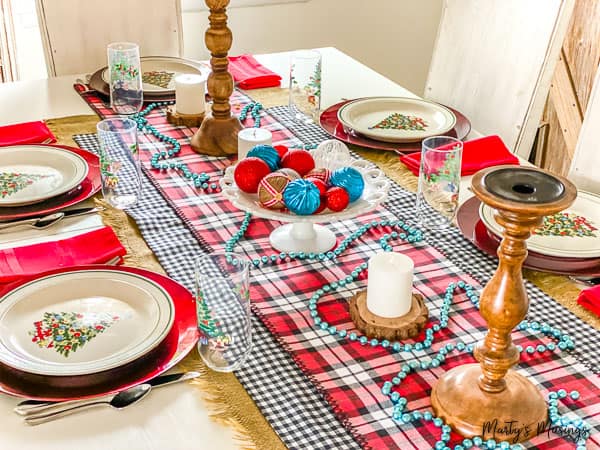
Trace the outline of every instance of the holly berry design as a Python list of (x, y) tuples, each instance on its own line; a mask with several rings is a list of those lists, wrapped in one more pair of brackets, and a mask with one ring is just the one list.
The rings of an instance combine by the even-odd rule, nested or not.
[(175, 73), (171, 72), (161, 71), (151, 71), (149, 72), (144, 72), (142, 75), (142, 79), (143, 83), (154, 85), (162, 88), (167, 89)]
[(398, 113), (392, 113), (380, 122), (369, 128), (370, 129), (385, 129), (411, 131), (425, 131), (429, 125), (421, 118), (417, 116), (411, 116)]
[(19, 173), (15, 172), (0, 172), (0, 197), (3, 198), (10, 196), (22, 190), (40, 180), (48, 177), (48, 175)]
[(597, 237), (596, 231), (599, 230), (587, 219), (574, 213), (562, 212), (556, 214), (544, 217), (542, 226), (535, 229), (531, 234), (543, 236), (556, 236), (579, 237)]
[(201, 290), (197, 300), (197, 319), (200, 332), (200, 343), (204, 345), (209, 345), (212, 350), (222, 350), (233, 343), (233, 338), (221, 331), (219, 322), (212, 317), (212, 314), (210, 309), (204, 300)]
[(52, 312), (45, 312), (43, 319), (34, 323), (34, 329), (28, 332), (34, 342), (41, 348), (53, 349), (66, 358), (72, 352), (76, 351), (97, 336), (105, 331), (119, 319), (118, 316), (105, 313), (91, 313), (63, 312), (56, 313)]

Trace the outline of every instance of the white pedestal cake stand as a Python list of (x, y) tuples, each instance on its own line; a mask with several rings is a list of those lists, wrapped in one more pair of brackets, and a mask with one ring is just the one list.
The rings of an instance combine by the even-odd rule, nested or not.
[(335, 246), (336, 236), (330, 229), (318, 224), (353, 218), (371, 211), (381, 203), (386, 200), (390, 185), (389, 181), (382, 172), (366, 161), (350, 159), (342, 165), (357, 168), (362, 175), (365, 182), (365, 188), (361, 198), (352, 203), (344, 210), (340, 212), (333, 212), (327, 209), (319, 214), (307, 216), (296, 215), (288, 211), (272, 210), (264, 208), (260, 205), (256, 194), (247, 194), (237, 188), (234, 179), (235, 166), (228, 167), (220, 183), (223, 194), (233, 205), (242, 210), (262, 218), (276, 220), (287, 223), (273, 230), (270, 236), (270, 244), (277, 250), (281, 252), (288, 252), (321, 253), (329, 251)]

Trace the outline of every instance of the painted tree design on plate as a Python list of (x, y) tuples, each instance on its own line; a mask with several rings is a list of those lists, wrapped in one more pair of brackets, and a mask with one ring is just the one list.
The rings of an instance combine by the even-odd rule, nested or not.
[(144, 72), (142, 75), (142, 79), (143, 83), (154, 85), (162, 88), (167, 89), (175, 73), (171, 72), (163, 71), (151, 71), (149, 72)]
[(597, 237), (596, 231), (599, 230), (586, 218), (573, 213), (561, 212), (549, 216), (545, 216), (543, 220), (543, 224), (531, 233), (535, 235), (546, 236), (586, 237)]
[(34, 329), (28, 332), (34, 342), (41, 348), (53, 349), (64, 357), (68, 357), (70, 353), (76, 351), (90, 341), (114, 324), (120, 317), (106, 313), (85, 313), (85, 314), (74, 312), (45, 312), (42, 320), (34, 322)]
[(406, 115), (399, 113), (392, 113), (378, 123), (368, 129), (388, 129), (393, 130), (416, 131), (425, 131), (429, 125), (422, 118), (415, 116)]
[(3, 198), (10, 196), (22, 190), (40, 180), (48, 177), (48, 175), (11, 172), (0, 172), (0, 196)]

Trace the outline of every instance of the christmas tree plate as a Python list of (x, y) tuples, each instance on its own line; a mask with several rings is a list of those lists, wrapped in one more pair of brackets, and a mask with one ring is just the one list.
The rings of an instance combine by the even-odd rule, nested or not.
[[(559, 213), (545, 217), (542, 225), (533, 232), (531, 237), (527, 241), (528, 249), (540, 254), (557, 257), (586, 258), (600, 257), (600, 196), (579, 190), (577, 198), (571, 207)], [(503, 229), (494, 218), (495, 210), (486, 205), (481, 204), (480, 215), (482, 221), (489, 230), (497, 236), (502, 236)]]
[(147, 381), (167, 371), (180, 361), (196, 344), (198, 337), (195, 300), (186, 288), (165, 276), (142, 269), (122, 266), (117, 267), (107, 266), (80, 266), (71, 268), (62, 268), (20, 281), (5, 288), (0, 296), (34, 280), (55, 274), (77, 271), (95, 271), (101, 269), (108, 269), (114, 272), (135, 275), (155, 282), (168, 292), (174, 304), (174, 323), (166, 337), (157, 347), (135, 360), (112, 369), (85, 375), (65, 376), (49, 376), (27, 373), (13, 368), (0, 362), (0, 393), (40, 400), (53, 401), (76, 399), (114, 393)]
[(88, 374), (108, 370), (133, 361), (158, 346), (169, 332), (174, 320), (174, 306), (169, 294), (158, 284), (142, 276), (111, 269), (105, 269), (65, 272), (35, 279), (12, 290), (0, 299), (0, 362), (24, 372), (50, 376), (68, 376)]
[(65, 193), (81, 184), (88, 174), (88, 166), (86, 160), (80, 155), (58, 147), (30, 145), (4, 147), (0, 151), (1, 158), (0, 167), (0, 207), (11, 207), (28, 205), (41, 202), (49, 198)]
[(371, 97), (351, 101), (338, 110), (338, 118), (347, 132), (353, 131), (369, 138), (385, 142), (399, 143), (420, 141), (430, 136), (441, 135), (453, 129), (456, 123), (456, 116), (448, 108), (433, 102), (415, 98), (387, 97)]

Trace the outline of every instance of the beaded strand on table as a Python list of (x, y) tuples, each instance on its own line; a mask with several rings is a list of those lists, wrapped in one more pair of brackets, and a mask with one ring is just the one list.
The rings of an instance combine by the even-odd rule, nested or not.
[[(380, 347), (395, 352), (408, 352), (425, 350), (431, 347), (435, 334), (448, 327), (449, 310), (453, 300), (454, 292), (457, 288), (463, 290), (475, 307), (479, 308), (479, 295), (472, 286), (462, 281), (450, 283), (446, 290), (438, 322), (425, 329), (425, 339), (411, 344), (374, 339), (330, 325), (320, 317), (317, 307), (317, 303), (320, 297), (354, 282), (367, 267), (367, 263), (361, 263), (344, 278), (325, 284), (314, 293), (307, 304), (316, 328), (333, 336), (373, 347)], [(430, 421), (441, 430), (441, 435), (434, 448), (438, 450), (452, 450), (448, 445), (451, 428), (440, 418), (434, 416), (431, 412), (405, 411), (408, 401), (397, 391), (391, 391), (394, 387), (398, 388), (410, 373), (441, 366), (446, 361), (446, 355), (452, 351), (472, 353), (475, 345), (460, 341), (455, 344), (449, 343), (441, 347), (431, 359), (402, 365), (400, 371), (389, 381), (385, 381), (381, 389), (394, 405), (392, 419), (400, 425), (416, 421)], [(388, 240), (398, 238), (410, 243), (420, 242), (423, 238), (421, 231), (401, 221), (380, 220), (365, 224), (340, 243), (334, 250), (325, 253), (283, 252), (276, 254), (266, 255), (251, 261), (255, 267), (265, 264), (274, 264), (279, 261), (292, 260), (325, 261), (334, 259), (346, 250), (348, 246), (372, 229), (379, 227), (391, 227), (394, 231), (384, 234), (378, 241), (383, 250), (389, 252), (393, 250)], [(541, 332), (544, 336), (556, 339), (557, 343), (540, 344), (535, 347), (530, 345), (524, 349), (519, 344), (516, 349), (531, 354), (536, 352), (559, 351), (575, 348), (571, 337), (545, 323), (523, 321), (516, 328), (522, 331)], [(566, 391), (562, 389), (555, 393), (550, 391), (548, 413), (551, 426), (572, 426), (578, 431), (577, 450), (586, 449), (585, 442), (589, 434), (589, 425), (579, 418), (572, 420), (558, 413), (557, 400), (566, 398)], [(478, 447), (488, 449), (523, 449), (521, 444), (511, 444), (507, 441), (497, 442), (493, 439), (484, 440), (480, 437), (474, 437), (454, 446), (454, 450), (462, 450)], [(231, 252), (247, 231), (252, 217), (250, 213), (246, 213), (239, 229), (225, 244), (225, 250)], [(571, 391), (570, 396), (574, 401), (580, 397), (578, 391)]]

